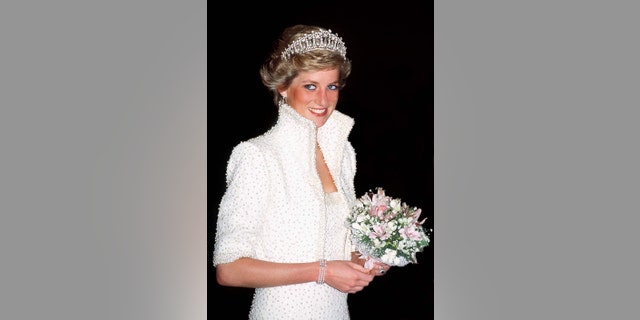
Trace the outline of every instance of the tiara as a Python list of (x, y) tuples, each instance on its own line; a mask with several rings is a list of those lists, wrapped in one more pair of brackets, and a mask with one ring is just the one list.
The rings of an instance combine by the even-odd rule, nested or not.
[(318, 49), (324, 49), (338, 52), (346, 61), (346, 47), (341, 37), (336, 34), (331, 33), (331, 30), (323, 30), (321, 31), (313, 31), (308, 33), (292, 42), (288, 46), (281, 54), (281, 59), (286, 60), (293, 55), (307, 52)]

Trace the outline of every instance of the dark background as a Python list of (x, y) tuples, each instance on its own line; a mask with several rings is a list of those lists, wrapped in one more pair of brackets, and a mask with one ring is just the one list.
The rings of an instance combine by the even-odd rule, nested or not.
[[(208, 314), (212, 319), (224, 312), (226, 319), (246, 319), (253, 289), (221, 287), (215, 282), (215, 269), (211, 263), (218, 203), (224, 191), (226, 162), (235, 144), (265, 132), (275, 122), (276, 110), (270, 92), (261, 84), (258, 70), (279, 34), (285, 27), (298, 23), (319, 25), (339, 34), (347, 45), (347, 57), (352, 60), (353, 70), (340, 97), (338, 109), (356, 120), (350, 139), (357, 152), (358, 169), (355, 182), (358, 196), (378, 186), (383, 187), (389, 196), (401, 198), (409, 204), (423, 209), (422, 217), (427, 217), (426, 228), (433, 226), (433, 4), (414, 1), (396, 2), (392, 5), (351, 5), (338, 2), (279, 4), (273, 6), (232, 4), (228, 6), (210, 6), (208, 40), (210, 51), (208, 66), (209, 89), (208, 124), (208, 199)], [(418, 255), (418, 263), (392, 269), (383, 277), (378, 277), (362, 292), (348, 296), (353, 319), (376, 319), (390, 317), (394, 319), (433, 319), (433, 248), (436, 244), (434, 231), (431, 245)]]

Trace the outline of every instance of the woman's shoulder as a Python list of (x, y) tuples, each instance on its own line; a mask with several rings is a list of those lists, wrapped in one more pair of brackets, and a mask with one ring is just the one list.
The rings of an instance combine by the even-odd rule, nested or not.
[(271, 153), (272, 153), (271, 143), (269, 138), (265, 134), (260, 136), (254, 137), (240, 142), (233, 147), (231, 154), (231, 158), (244, 158), (248, 156), (258, 156), (262, 157)]

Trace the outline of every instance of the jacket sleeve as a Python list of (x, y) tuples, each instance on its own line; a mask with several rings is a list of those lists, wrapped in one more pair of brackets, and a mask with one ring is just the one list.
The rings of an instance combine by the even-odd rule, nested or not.
[(256, 249), (262, 218), (263, 210), (268, 188), (268, 174), (264, 156), (256, 146), (248, 142), (242, 142), (233, 149), (227, 165), (226, 178), (226, 190), (219, 204), (216, 228), (216, 232), (213, 256), (213, 265), (231, 262), (243, 257), (255, 257)]

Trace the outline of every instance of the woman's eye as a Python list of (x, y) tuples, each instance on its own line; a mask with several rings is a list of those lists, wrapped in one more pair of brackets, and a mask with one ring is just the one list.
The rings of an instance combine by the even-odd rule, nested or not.
[(311, 90), (315, 90), (316, 88), (316, 86), (312, 84), (308, 84), (304, 86), (306, 89)]
[(336, 85), (330, 85), (328, 86), (329, 90), (337, 90), (340, 88)]

